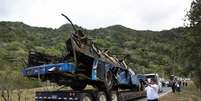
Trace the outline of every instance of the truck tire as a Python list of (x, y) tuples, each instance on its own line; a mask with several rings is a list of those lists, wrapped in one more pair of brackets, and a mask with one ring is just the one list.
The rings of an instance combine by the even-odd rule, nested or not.
[(111, 90), (113, 88), (114, 82), (113, 84), (114, 80), (113, 82), (114, 78), (113, 80), (113, 75), (111, 71), (107, 71), (105, 74), (104, 79), (104, 83), (107, 90)]
[(117, 92), (112, 92), (111, 98), (112, 96), (112, 101), (118, 101), (118, 96)]
[(97, 101), (107, 101), (107, 97), (105, 93), (103, 92), (98, 92), (97, 95)]
[(82, 90), (88, 85), (84, 82), (78, 81), (76, 81), (69, 86), (74, 90)]
[(79, 101), (93, 101), (92, 98), (93, 97), (89, 94), (85, 93), (84, 92), (81, 96)]

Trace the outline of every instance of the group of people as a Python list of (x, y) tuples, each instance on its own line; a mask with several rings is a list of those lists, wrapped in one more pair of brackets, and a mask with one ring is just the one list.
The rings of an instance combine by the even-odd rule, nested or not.
[(177, 92), (181, 92), (181, 88), (183, 85), (183, 87), (188, 85), (187, 82), (179, 80), (172, 80), (171, 82), (170, 80), (171, 89), (172, 87), (172, 91), (174, 94), (177, 90)]
[[(145, 89), (145, 90), (147, 94), (147, 101), (158, 101), (159, 95), (158, 94), (159, 90), (159, 86), (157, 84), (155, 79), (151, 79), (150, 83), (148, 83), (146, 88)], [(183, 87), (188, 85), (186, 81), (175, 80), (171, 80), (173, 81), (170, 81), (171, 89), (172, 87), (172, 92), (175, 93), (176, 91), (179, 92), (181, 91), (181, 86), (183, 86)]]

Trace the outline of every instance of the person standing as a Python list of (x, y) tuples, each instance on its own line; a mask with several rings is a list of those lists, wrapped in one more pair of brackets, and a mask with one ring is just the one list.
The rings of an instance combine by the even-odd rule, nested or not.
[(150, 83), (149, 83), (145, 89), (147, 96), (147, 101), (158, 101), (158, 96), (159, 98), (158, 93), (159, 87), (156, 83), (156, 80), (155, 79), (151, 79)]
[(175, 85), (176, 87), (176, 91), (179, 92), (180, 92), (180, 84), (178, 80)]
[(185, 81), (183, 79), (182, 84), (183, 88), (185, 85)]
[(175, 93), (175, 92), (176, 84), (175, 86), (176, 82), (174, 79), (172, 82), (171, 80), (171, 84), (172, 92)]

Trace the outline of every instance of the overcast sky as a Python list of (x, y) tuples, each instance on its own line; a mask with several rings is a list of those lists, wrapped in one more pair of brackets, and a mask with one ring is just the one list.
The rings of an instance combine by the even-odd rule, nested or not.
[(120, 24), (127, 27), (138, 30), (158, 30), (169, 29), (181, 26), (183, 26), (183, 20), (187, 10), (190, 8), (190, 4), (192, 0), (0, 0), (0, 21), (21, 21), (29, 25), (34, 26), (47, 27), (58, 28), (68, 21), (59, 14), (63, 13), (66, 14), (74, 23), (85, 28), (91, 29), (110, 26), (111, 25)]

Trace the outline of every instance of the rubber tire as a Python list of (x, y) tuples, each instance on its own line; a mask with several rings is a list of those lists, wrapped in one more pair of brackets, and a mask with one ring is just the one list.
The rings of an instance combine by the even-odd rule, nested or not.
[(92, 96), (91, 95), (87, 93), (83, 93), (81, 96), (79, 101), (93, 101)]
[(97, 101), (107, 101), (107, 97), (105, 93), (103, 92), (98, 92), (97, 95)]
[(110, 101), (118, 101), (119, 99), (118, 100), (118, 96), (117, 92), (112, 92), (111, 98), (113, 99)]
[(114, 82), (113, 84), (114, 80), (113, 82), (114, 78), (113, 80), (113, 75), (111, 71), (107, 71), (105, 74), (104, 79), (104, 83), (107, 90), (111, 90), (113, 88)]
[(84, 89), (87, 85), (85, 82), (77, 81), (73, 81), (75, 82), (71, 84), (70, 87), (74, 90), (79, 90), (79, 91)]

